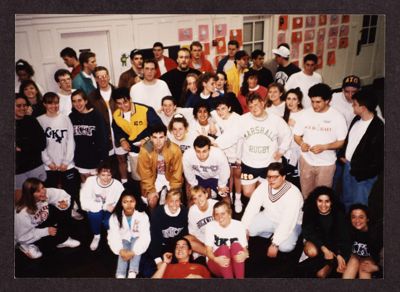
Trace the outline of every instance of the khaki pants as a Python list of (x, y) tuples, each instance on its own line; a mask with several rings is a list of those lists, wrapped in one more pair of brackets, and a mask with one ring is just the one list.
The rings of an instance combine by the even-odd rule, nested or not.
[(327, 166), (313, 166), (307, 163), (303, 157), (301, 157), (299, 162), (300, 170), (300, 182), (302, 194), (305, 200), (313, 190), (318, 186), (323, 186), (332, 187), (334, 173), (335, 173), (336, 166), (335, 164)]

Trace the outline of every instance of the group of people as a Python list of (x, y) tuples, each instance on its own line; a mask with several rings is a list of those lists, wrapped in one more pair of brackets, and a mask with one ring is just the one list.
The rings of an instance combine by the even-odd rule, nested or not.
[[(164, 55), (164, 45), (157, 41), (153, 46), (153, 58), (144, 60), (142, 51), (135, 49), (130, 54), (131, 68), (121, 74), (117, 87), (111, 84), (108, 68), (97, 65), (95, 52), (85, 51), (78, 56), (72, 48), (64, 48), (59, 55), (70, 69), (58, 69), (53, 76), (59, 87), (59, 92), (46, 92), (33, 80), (34, 70), (28, 62), (18, 59), (15, 70), (20, 82), (15, 101), (16, 141), (15, 209), (15, 244), (28, 257), (35, 259), (57, 248), (77, 248), (81, 243), (71, 237), (71, 220), (87, 220), (93, 237), (89, 247), (92, 252), (98, 249), (102, 234), (107, 233), (108, 246), (118, 257), (116, 278), (152, 277), (157, 278), (245, 278), (245, 261), (253, 255), (248, 248), (249, 238), (258, 236), (270, 239), (264, 255), (275, 259), (279, 253), (291, 253), (299, 242), (305, 246), (302, 258), (316, 263), (314, 277), (326, 278), (334, 269), (345, 278), (370, 278), (379, 268), (382, 248), (371, 229), (369, 219), (369, 195), (383, 171), (383, 143), (384, 123), (377, 113), (377, 98), (371, 91), (362, 89), (360, 78), (354, 75), (345, 76), (341, 90), (335, 94), (316, 71), (318, 58), (314, 53), (304, 56), (302, 69), (289, 62), (290, 45), (282, 44), (272, 51), (275, 57), (265, 63), (263, 50), (254, 50), (250, 55), (234, 40), (228, 42), (228, 55), (222, 59), (215, 70), (202, 51), (202, 43), (195, 41), (187, 48), (179, 48), (176, 61)], [(131, 182), (136, 183), (140, 188), (133, 188)]]

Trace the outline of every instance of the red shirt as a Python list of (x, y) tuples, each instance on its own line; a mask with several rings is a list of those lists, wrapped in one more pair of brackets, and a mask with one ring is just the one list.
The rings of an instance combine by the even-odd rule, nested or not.
[[(253, 92), (257, 92), (263, 99), (265, 103), (266, 102), (268, 98), (267, 96), (268, 94), (268, 90), (266, 87), (259, 85), (259, 87), (257, 90), (253, 91), (249, 91), (249, 93)], [(249, 112), (249, 110), (246, 101), (246, 97), (239, 93), (237, 97), (241, 106), (243, 110), (243, 114)]]
[(211, 278), (210, 273), (205, 266), (199, 264), (186, 262), (182, 262), (184, 263), (168, 264), (164, 274), (163, 277), (165, 279), (173, 279), (186, 278), (189, 274), (193, 274), (202, 276), (204, 278)]

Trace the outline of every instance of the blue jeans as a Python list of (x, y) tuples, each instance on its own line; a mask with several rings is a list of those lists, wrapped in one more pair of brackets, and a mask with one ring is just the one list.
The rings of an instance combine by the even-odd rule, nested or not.
[(103, 225), (107, 231), (109, 228), (109, 219), (111, 215), (111, 213), (107, 211), (102, 210), (98, 212), (89, 212), (87, 213), (90, 226), (92, 231), (94, 235), (96, 235), (100, 234), (101, 230), (101, 225)]
[(358, 182), (350, 173), (350, 162), (348, 162), (344, 165), (343, 174), (343, 190), (341, 200), (344, 205), (347, 213), (352, 204), (359, 203), (363, 204), (368, 206), (368, 198), (372, 188), (378, 176)]
[[(260, 236), (265, 238), (269, 238), (275, 231), (279, 224), (273, 222), (266, 216), (264, 212), (260, 212), (254, 217), (249, 226), (249, 236)], [(284, 252), (291, 252), (295, 248), (298, 237), (301, 232), (301, 225), (297, 224), (294, 229), (287, 239), (279, 244), (279, 251)]]
[[(121, 276), (126, 277), (127, 271), (127, 270), (136, 272), (137, 275), (139, 271), (139, 266), (141, 255), (135, 255), (132, 259), (128, 261), (124, 261), (121, 256), (118, 257), (118, 261), (116, 273), (116, 276)], [(130, 250), (132, 250), (132, 248), (135, 242), (138, 238), (139, 237), (135, 238), (131, 238), (131, 241), (125, 240), (122, 241), (123, 247), (123, 249)]]

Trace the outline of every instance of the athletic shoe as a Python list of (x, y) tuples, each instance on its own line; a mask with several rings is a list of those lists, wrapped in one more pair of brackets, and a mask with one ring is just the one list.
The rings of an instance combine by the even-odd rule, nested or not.
[(64, 242), (60, 244), (59, 244), (55, 247), (60, 248), (62, 248), (66, 247), (71, 248), (75, 248), (79, 246), (80, 244), (81, 243), (77, 240), (71, 238), (71, 237), (67, 237), (69, 238)]
[(241, 198), (236, 198), (234, 204), (235, 212), (237, 213), (241, 213), (243, 208), (243, 205), (240, 199)]
[(71, 217), (74, 219), (79, 221), (84, 219), (84, 217), (78, 212), (74, 209), (72, 209), (71, 213)]
[(94, 251), (98, 248), (100, 239), (100, 236), (94, 236), (94, 237), (90, 245), (90, 249), (93, 251)]
[(123, 279), (126, 277), (123, 275), (117, 274), (116, 277), (118, 279)]
[(36, 245), (32, 244), (25, 245), (23, 244), (19, 246), (19, 249), (27, 256), (32, 259), (36, 259), (42, 257), (42, 253)]
[(131, 279), (132, 278), (136, 278), (137, 274), (137, 273), (133, 271), (129, 271), (128, 273), (128, 277), (126, 277)]

